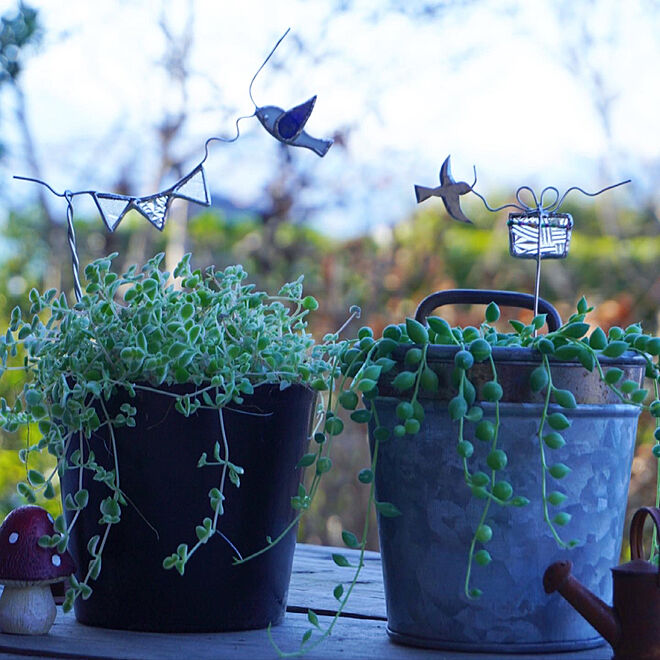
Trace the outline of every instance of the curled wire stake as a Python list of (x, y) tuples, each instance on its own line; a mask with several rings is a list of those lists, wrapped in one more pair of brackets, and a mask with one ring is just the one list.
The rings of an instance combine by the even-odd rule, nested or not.
[(252, 88), (255, 81), (259, 74), (266, 65), (277, 49), (281, 43), (288, 34), (292, 28), (289, 27), (279, 39), (269, 53), (258, 69), (255, 73), (249, 85), (248, 90), (249, 97), (256, 109), (258, 106), (254, 100), (252, 93)]
[(248, 119), (254, 117), (256, 114), (256, 110), (251, 114), (238, 117), (235, 122), (235, 128), (236, 134), (234, 137), (230, 138), (215, 136), (208, 138), (204, 144), (205, 155), (197, 167), (204, 164), (208, 157), (209, 153), (209, 143), (216, 141), (226, 143), (231, 143), (235, 142), (239, 139), (240, 135), (239, 122), (244, 119)]
[(67, 206), (67, 229), (68, 241), (71, 253), (75, 297), (78, 303), (82, 297), (82, 291), (79, 276), (79, 259), (77, 249), (75, 231), (73, 221), (73, 206), (72, 202), (73, 192), (66, 190), (63, 195), (66, 200)]
[[(518, 204), (510, 203), (494, 208), (489, 205), (485, 197), (472, 187), (471, 192), (481, 199), (487, 209), (492, 212), (497, 212), (507, 208), (513, 208), (518, 210), (523, 213), (532, 213), (540, 211), (546, 213), (558, 211), (568, 194), (572, 191), (576, 190), (589, 197), (594, 197), (614, 188), (630, 183), (631, 179), (625, 180), (603, 188), (593, 193), (588, 192), (577, 186), (573, 186), (567, 189), (560, 198), (558, 189), (554, 186), (548, 186), (542, 190), (539, 200), (531, 187), (525, 185), (518, 188), (515, 194)], [(521, 194), (526, 190), (531, 196), (534, 203), (532, 206), (525, 204), (521, 199)], [(544, 197), (549, 192), (555, 193), (555, 198), (551, 203), (543, 204)], [(475, 171), (475, 184), (476, 182), (476, 169)]]

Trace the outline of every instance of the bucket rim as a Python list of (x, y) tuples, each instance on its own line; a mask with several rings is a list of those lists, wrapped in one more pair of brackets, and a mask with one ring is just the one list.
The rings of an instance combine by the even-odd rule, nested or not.
[[(571, 418), (576, 417), (638, 417), (641, 413), (641, 408), (637, 405), (629, 403), (605, 403), (578, 403), (576, 408), (566, 409), (555, 403), (549, 403), (547, 413), (560, 412)], [(544, 402), (514, 401), (501, 401), (497, 404), (480, 400), (478, 404), (484, 411), (484, 415), (493, 414), (498, 405), (500, 414), (505, 416), (508, 412), (515, 411), (515, 417), (538, 417), (544, 406)], [(385, 395), (378, 395), (374, 400), (380, 402), (391, 402), (393, 406), (401, 401), (400, 397)], [(424, 399), (424, 403), (435, 402), (446, 408), (448, 402), (437, 399)]]
[[(532, 348), (516, 346), (492, 346), (492, 358), (497, 362), (504, 362), (514, 364), (532, 364), (536, 366), (542, 361), (543, 354)], [(615, 358), (599, 355), (598, 359), (601, 364), (605, 366), (623, 365), (635, 367), (645, 367), (647, 362), (643, 356), (632, 351), (626, 351), (620, 356)], [(451, 361), (456, 353), (464, 347), (458, 345), (438, 344), (428, 344), (427, 361)], [(554, 364), (584, 368), (578, 359), (562, 360), (548, 354), (549, 361)], [(404, 355), (411, 348), (420, 346), (416, 344), (407, 344), (396, 347), (390, 356), (396, 359), (403, 359)]]

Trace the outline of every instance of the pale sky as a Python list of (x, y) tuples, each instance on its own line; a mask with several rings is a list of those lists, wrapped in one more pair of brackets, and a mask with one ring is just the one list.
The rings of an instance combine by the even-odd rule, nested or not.
[[(355, 0), (350, 11), (332, 14), (333, 0), (243, 0), (239, 2), (196, 1), (187, 128), (176, 146), (193, 167), (201, 158), (206, 137), (232, 134), (234, 117), (254, 111), (246, 91), (259, 64), (288, 26), (292, 30), (254, 84), (256, 103), (290, 108), (317, 93), (318, 99), (306, 129), (316, 137), (329, 137), (338, 129), (350, 127), (348, 151), (333, 146), (324, 159), (298, 148), (299, 167), (307, 169), (316, 182), (306, 201), (320, 204), (316, 224), (333, 233), (346, 234), (395, 222), (415, 209), (413, 184), (437, 185), (439, 165), (451, 153), (454, 178), (471, 181), (473, 163), (479, 176), (478, 190), (483, 194), (513, 192), (518, 185), (599, 188), (630, 176), (635, 181), (621, 199), (649, 199), (660, 188), (660, 5), (654, 0), (497, 0), (483, 0), (465, 9), (453, 6), (436, 19), (387, 11), (377, 20), (369, 20), (374, 7), (386, 7), (384, 0)], [(181, 104), (157, 65), (163, 51), (163, 35), (158, 26), (160, 8), (165, 5), (174, 31), (185, 24), (188, 1), (31, 0), (40, 11), (47, 35), (39, 52), (28, 60), (23, 78), (30, 120), (47, 180), (57, 189), (95, 188), (108, 192), (122, 166), (140, 183), (140, 194), (154, 193), (155, 127), (165, 112), (175, 112)], [(214, 145), (206, 165), (211, 191), (246, 205), (255, 204), (277, 161), (276, 144), (254, 118), (241, 123), (242, 138), (234, 145)], [(597, 72), (606, 95), (612, 95), (609, 137), (597, 115), (587, 76), (569, 70), (570, 48), (577, 52), (577, 61)], [(6, 92), (1, 105), (2, 136), (14, 153), (3, 165), (3, 178), (26, 172), (19, 136), (12, 130), (12, 98)], [(29, 184), (9, 182), (3, 192), (15, 199), (31, 194)], [(560, 20), (559, 5), (574, 9), (576, 13)], [(586, 16), (590, 46), (581, 34), (582, 16)], [(310, 52), (299, 54), (296, 39), (304, 40)], [(415, 0), (401, 1), (407, 8), (423, 5)], [(1, 13), (15, 4), (0, 0)]]

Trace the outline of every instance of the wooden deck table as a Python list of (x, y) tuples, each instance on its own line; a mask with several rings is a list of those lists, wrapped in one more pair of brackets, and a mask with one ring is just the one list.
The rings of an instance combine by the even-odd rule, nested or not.
[[(59, 607), (57, 618), (49, 634), (42, 636), (21, 636), (0, 634), (0, 658), (76, 658), (94, 660), (106, 659), (181, 660), (219, 660), (241, 658), (248, 660), (273, 659), (278, 657), (270, 643), (265, 630), (207, 634), (168, 634), (119, 631), (85, 626), (76, 622), (73, 613), (64, 614)], [(331, 637), (305, 656), (311, 660), (375, 660), (499, 660), (507, 658), (511, 660), (609, 660), (612, 654), (609, 646), (580, 652), (535, 655), (521, 654), (512, 655), (463, 653), (420, 649), (398, 645), (392, 642), (386, 634), (386, 615), (379, 553), (369, 552), (358, 584), (349, 601), (348, 609), (337, 624)], [(307, 609), (314, 609), (323, 625), (336, 610), (332, 590), (336, 584), (347, 581), (351, 574), (350, 569), (336, 567), (331, 557), (336, 548), (307, 545), (297, 545), (286, 617), (282, 624), (273, 628), (273, 638), (285, 652), (298, 650), (302, 635), (310, 626), (307, 620)], [(355, 557), (356, 552), (342, 549), (342, 553), (350, 559)]]

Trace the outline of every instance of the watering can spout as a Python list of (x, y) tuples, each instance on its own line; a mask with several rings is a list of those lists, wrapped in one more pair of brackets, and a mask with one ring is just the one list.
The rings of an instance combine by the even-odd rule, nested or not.
[(549, 594), (558, 591), (607, 641), (611, 646), (616, 647), (621, 634), (621, 626), (614, 609), (609, 606), (583, 586), (576, 578), (571, 575), (572, 562), (567, 560), (556, 562), (548, 567), (543, 577), (544, 591)]

